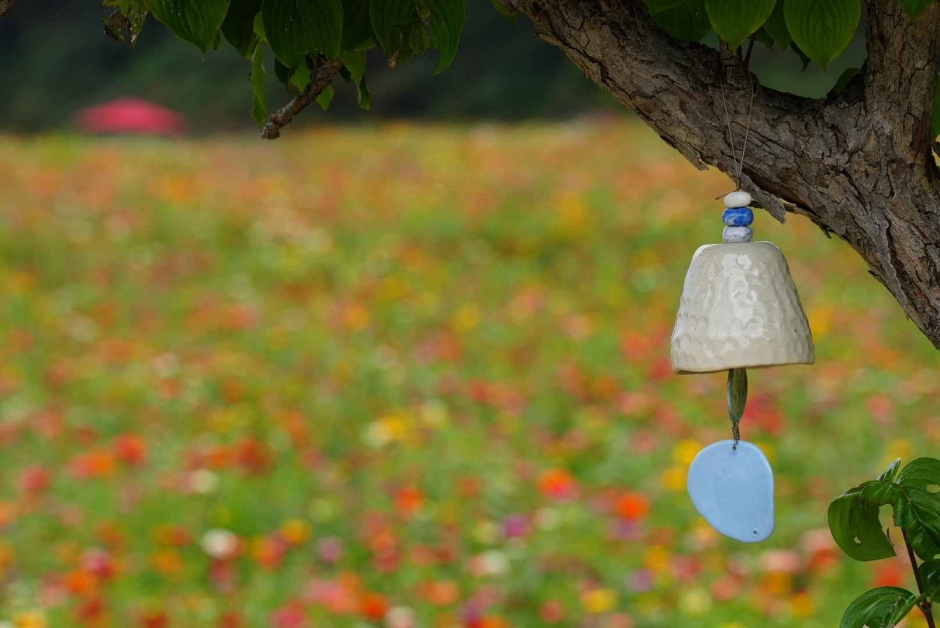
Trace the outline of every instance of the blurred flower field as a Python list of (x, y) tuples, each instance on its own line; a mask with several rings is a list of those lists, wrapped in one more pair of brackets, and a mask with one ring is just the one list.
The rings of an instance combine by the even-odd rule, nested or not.
[(589, 628), (835, 626), (847, 603), (871, 585), (914, 586), (904, 561), (861, 564), (842, 559), (825, 526), (829, 499), (877, 473), (892, 458), (939, 454), (940, 358), (850, 249), (799, 217), (781, 226), (761, 212), (755, 231), (784, 249), (816, 335), (818, 365), (754, 371), (742, 433), (765, 448), (777, 471), (777, 531), (767, 544), (743, 545), (718, 537), (696, 514), (684, 490), (686, 468), (700, 447), (729, 434), (722, 375), (673, 376), (667, 347), (684, 272), (697, 245), (720, 240), (720, 200), (728, 179), (695, 170), (637, 122), (619, 121), (544, 126), (327, 128), (299, 133), (276, 143), (220, 138), (202, 142), (80, 139), (72, 137), (0, 138), (0, 612), (0, 626), (484, 628), (570, 626)]

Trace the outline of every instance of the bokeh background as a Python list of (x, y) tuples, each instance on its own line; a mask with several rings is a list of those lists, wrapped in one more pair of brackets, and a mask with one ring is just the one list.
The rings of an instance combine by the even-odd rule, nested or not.
[[(722, 376), (673, 376), (667, 345), (686, 267), (697, 245), (720, 239), (720, 196), (730, 183), (716, 172), (698, 172), (578, 75), (557, 51), (536, 41), (526, 23), (505, 24), (484, 1), (470, 2), (468, 33), (453, 69), (431, 80), (432, 61), (390, 72), (374, 58), (373, 113), (359, 113), (345, 101), (328, 114), (310, 111), (276, 143), (261, 143), (249, 126), (247, 68), (232, 54), (201, 55), (150, 24), (136, 50), (128, 51), (101, 35), (100, 14), (76, 1), (33, 0), (0, 20), (0, 286), (0, 626), (471, 628), (574, 626), (589, 628), (835, 626), (847, 603), (871, 585), (914, 586), (905, 561), (858, 564), (841, 557), (826, 528), (826, 505), (839, 492), (877, 474), (892, 459), (938, 454), (938, 355), (851, 250), (796, 216), (781, 225), (759, 214), (755, 230), (784, 249), (815, 333), (818, 365), (754, 371), (742, 432), (765, 449), (777, 472), (777, 532), (763, 545), (744, 545), (719, 537), (697, 516), (684, 490), (686, 468), (700, 447), (729, 435)], [(170, 139), (79, 136), (71, 119), (83, 107), (124, 96), (144, 97), (185, 114), (191, 137)], [(754, 64), (767, 82), (824, 95), (844, 67), (798, 74), (799, 60), (757, 48)]]

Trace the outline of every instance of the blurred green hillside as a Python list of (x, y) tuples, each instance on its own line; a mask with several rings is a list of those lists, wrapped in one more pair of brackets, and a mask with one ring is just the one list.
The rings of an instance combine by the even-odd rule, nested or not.
[[(185, 113), (198, 131), (251, 127), (247, 62), (226, 46), (205, 56), (195, 48), (177, 40), (151, 18), (135, 50), (128, 49), (103, 35), (101, 19), (109, 11), (83, 0), (32, 0), (20, 3), (0, 21), (0, 82), (4, 87), (4, 98), (0, 99), (0, 128), (17, 132), (67, 127), (75, 110), (121, 96), (139, 96)], [(611, 98), (591, 84), (559, 50), (538, 41), (529, 23), (521, 19), (516, 25), (502, 18), (490, 5), (489, 0), (468, 0), (467, 21), (459, 56), (447, 72), (433, 78), (433, 56), (391, 70), (379, 53), (369, 59), (373, 110), (367, 114), (356, 110), (354, 89), (340, 90), (329, 119), (363, 121), (378, 118), (488, 119), (509, 120), (564, 117), (601, 108), (619, 109)], [(846, 67), (860, 66), (865, 54), (861, 42), (855, 42), (850, 50), (825, 70), (814, 66), (802, 73), (799, 59), (793, 52), (771, 52), (757, 45), (752, 64), (765, 85), (812, 96), (823, 96)], [(273, 105), (286, 101), (289, 96), (271, 79), (270, 98)]]

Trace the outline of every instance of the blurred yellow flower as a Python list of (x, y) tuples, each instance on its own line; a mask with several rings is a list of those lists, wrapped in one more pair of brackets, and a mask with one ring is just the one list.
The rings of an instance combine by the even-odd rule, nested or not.
[(687, 468), (678, 466), (674, 466), (667, 469), (661, 474), (660, 479), (664, 488), (673, 491), (684, 491), (687, 483)]
[(15, 295), (20, 295), (28, 292), (35, 283), (35, 277), (29, 273), (18, 271), (12, 273), (7, 284), (8, 290)]
[(368, 425), (364, 437), (365, 441), (370, 445), (377, 448), (383, 447), (393, 442), (403, 442), (409, 440), (411, 433), (411, 423), (410, 418), (402, 414), (395, 413), (391, 413), (383, 416), (379, 419)]
[(47, 623), (43, 614), (38, 611), (28, 611), (26, 612), (17, 613), (13, 618), (13, 624), (14, 628), (45, 628)]
[(453, 317), (453, 324), (457, 331), (462, 333), (470, 331), (478, 326), (482, 318), (482, 313), (479, 307), (475, 304), (465, 304), (456, 311)]
[(794, 616), (800, 618), (805, 618), (811, 616), (815, 611), (815, 604), (810, 594), (804, 591), (793, 595), (790, 599), (790, 609)]
[(593, 590), (583, 593), (581, 597), (582, 606), (586, 612), (594, 614), (607, 613), (616, 607), (618, 600), (617, 592), (611, 589), (593, 589)]
[(672, 456), (674, 462), (678, 465), (690, 466), (695, 457), (702, 448), (701, 442), (691, 439), (683, 439), (674, 448)]
[(556, 208), (556, 213), (560, 230), (567, 235), (576, 235), (584, 231), (590, 222), (590, 213), (585, 203), (580, 197), (570, 194), (566, 194), (559, 199)]
[(389, 275), (382, 280), (379, 290), (382, 297), (388, 301), (397, 301), (405, 298), (408, 294), (408, 285), (406, 281), (398, 275)]
[(153, 566), (156, 571), (164, 575), (172, 575), (180, 573), (184, 568), (184, 562), (180, 554), (176, 551), (172, 549), (160, 549), (153, 554), (151, 561)]
[(826, 335), (832, 326), (834, 315), (834, 308), (830, 305), (823, 305), (812, 308), (808, 313), (807, 317), (814, 337), (821, 338)]
[(913, 445), (909, 440), (900, 438), (889, 441), (887, 448), (887, 452), (883, 462), (885, 466), (895, 459), (902, 458), (902, 466), (905, 461), (909, 461), (913, 456), (914, 450)]
[(307, 541), (311, 535), (311, 526), (304, 520), (297, 518), (291, 518), (284, 522), (279, 530), (282, 537), (287, 543), (295, 545), (301, 544)]
[(671, 553), (665, 546), (659, 545), (653, 545), (646, 550), (644, 554), (643, 561), (644, 566), (656, 572), (661, 573), (667, 571), (670, 565), (671, 559)]
[(355, 331), (365, 328), (370, 323), (370, 316), (368, 310), (360, 304), (352, 304), (343, 311), (342, 319), (343, 325), (348, 329)]
[(764, 575), (761, 581), (761, 587), (766, 591), (776, 596), (784, 596), (790, 593), (792, 589), (792, 578), (790, 574), (782, 572), (769, 572)]

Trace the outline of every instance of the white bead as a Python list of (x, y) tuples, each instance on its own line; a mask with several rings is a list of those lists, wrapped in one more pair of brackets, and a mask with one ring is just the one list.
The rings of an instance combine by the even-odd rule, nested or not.
[(723, 239), (724, 243), (746, 243), (751, 241), (753, 236), (753, 231), (751, 227), (733, 226), (728, 226), (723, 229)]
[(752, 197), (747, 192), (741, 191), (736, 191), (728, 194), (724, 197), (724, 204), (726, 208), (748, 207), (752, 201)]

